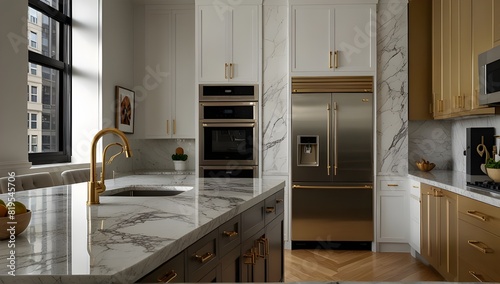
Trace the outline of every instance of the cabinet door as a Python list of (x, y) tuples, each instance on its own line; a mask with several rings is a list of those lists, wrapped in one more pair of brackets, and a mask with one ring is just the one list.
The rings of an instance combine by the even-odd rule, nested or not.
[(231, 38), (229, 42), (228, 62), (232, 64), (228, 70), (229, 76), (231, 82), (258, 82), (259, 56), (259, 14), (260, 7), (256, 5), (238, 5), (233, 8), (230, 14), (231, 18), (229, 22), (232, 24), (228, 27)]
[(439, 263), (438, 270), (447, 281), (457, 281), (458, 269), (458, 229), (457, 225), (458, 221), (457, 200), (456, 195), (450, 192), (442, 190), (438, 190), (437, 197), (440, 203), (439, 210)]
[(333, 10), (329, 6), (319, 5), (313, 5), (309, 6), (292, 6), (292, 71), (331, 71), (333, 67), (333, 56), (331, 46), (331, 40), (333, 21)]
[(431, 186), (426, 184), (421, 184), (421, 254), (432, 266), (436, 268), (438, 263), (438, 250), (437, 229), (438, 221), (437, 223), (438, 205), (437, 200), (434, 196), (434, 192)]
[(442, 6), (441, 0), (433, 0), (432, 3), (433, 7), (432, 8), (432, 49), (432, 89), (434, 101), (434, 118), (438, 118), (443, 116), (442, 111), (442, 59), (441, 55), (442, 41), (441, 37), (442, 33), (441, 14)]
[(227, 283), (236, 283), (241, 282), (240, 264), (241, 260), (240, 247), (238, 246), (224, 256), (221, 260), (220, 267), (221, 267), (220, 282)]
[(374, 34), (376, 27), (373, 26), (376, 24), (375, 7), (368, 5), (347, 5), (343, 6), (335, 6), (334, 10), (333, 37), (333, 48), (337, 55), (334, 54), (334, 71), (374, 71), (375, 61), (376, 38)]
[[(242, 243), (241, 248), (242, 255), (241, 262), (241, 282), (265, 282), (266, 274), (265, 247), (264, 243), (261, 241), (265, 236), (265, 230), (263, 227), (262, 230)], [(251, 254), (254, 257), (250, 257)]]
[(420, 253), (420, 183), (416, 181), (412, 180), (410, 183), (410, 193), (409, 197), (410, 207), (410, 228), (409, 241), (410, 245), (416, 252)]
[(472, 26), (473, 60), (473, 89), (474, 91), (472, 103), (472, 109), (482, 108), (484, 106), (479, 106), (478, 93), (479, 88), (478, 85), (478, 55), (492, 48), (493, 44), (493, 25), (492, 12), (493, 4), (492, 0), (474, 0), (472, 3)]
[(460, 52), (460, 34), (461, 30), (460, 21), (460, 0), (450, 0), (450, 33), (449, 52), (444, 52), (449, 55), (450, 60), (449, 65), (449, 69), (450, 89), (449, 87), (450, 95), (450, 100), (451, 112), (453, 113), (462, 112), (462, 103), (463, 103), (460, 90)]
[[(146, 138), (169, 138), (172, 130), (170, 125), (171, 121), (171, 105), (173, 76), (154, 76), (147, 74), (143, 81), (145, 89), (148, 91), (145, 101), (146, 116), (145, 119), (145, 134)], [(171, 74), (173, 36), (170, 29), (172, 16), (171, 11), (165, 10), (150, 10), (148, 9), (146, 13), (145, 32), (145, 64), (146, 68), (151, 68), (152, 72), (159, 70), (163, 74)]]
[(147, 275), (136, 282), (137, 283), (156, 283), (160, 282), (165, 283), (185, 283), (185, 272), (184, 268), (185, 256), (185, 252), (183, 251), (151, 272)]
[(195, 138), (195, 122), (193, 112), (195, 104), (195, 39), (193, 36), (195, 33), (195, 25), (194, 10), (185, 10), (181, 11), (174, 11), (173, 15), (175, 28), (175, 50), (174, 54), (175, 66), (175, 88), (175, 95), (172, 104), (173, 109), (172, 120), (172, 138)]
[(283, 229), (284, 231), (283, 222), (283, 214), (281, 214), (266, 227), (266, 231), (267, 247), (268, 253), (266, 261), (266, 282), (273, 282), (275, 283), (282, 282), (284, 277), (284, 252)]
[(215, 5), (209, 5), (205, 6), (198, 6), (197, 24), (199, 44), (197, 45), (199, 58), (198, 71), (198, 77), (200, 82), (227, 81), (228, 77), (228, 68), (224, 65), (230, 63), (227, 59), (228, 42), (227, 33), (227, 21), (230, 11), (226, 9), (220, 9)]
[(473, 62), (472, 53), (472, 0), (459, 0), (459, 21), (460, 29), (459, 40), (460, 52), (459, 56), (460, 66), (460, 77), (458, 81), (460, 82), (460, 94), (462, 101), (462, 110), (467, 111), (471, 109), (472, 97), (473, 97), (472, 78), (472, 66)]
[(441, 61), (442, 77), (441, 111), (440, 114), (446, 116), (450, 114), (452, 110), (452, 100), (451, 102), (452, 92), (451, 86), (452, 80), (452, 68), (451, 64), (452, 60), (451, 54), (452, 46), (451, 42), (452, 40), (451, 33), (452, 29), (451, 14), (451, 4), (452, 0), (441, 0), (442, 4), (441, 17), (441, 34), (442, 40), (441, 53), (442, 63)]
[(493, 9), (494, 15), (493, 14), (494, 28), (494, 45), (497, 46), (500, 44), (500, 0), (493, 0), (494, 10)]
[(404, 181), (392, 181), (380, 180), (380, 190), (378, 196), (378, 242), (407, 243), (408, 227), (409, 220), (408, 217), (408, 208), (406, 194), (406, 187)]

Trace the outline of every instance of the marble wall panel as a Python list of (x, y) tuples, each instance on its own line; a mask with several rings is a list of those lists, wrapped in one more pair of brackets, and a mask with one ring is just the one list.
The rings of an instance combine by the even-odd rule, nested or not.
[(409, 124), (409, 148), (408, 165), (410, 170), (417, 170), (415, 162), (423, 158), (436, 164), (435, 169), (444, 170), (450, 170), (453, 168), (452, 151), (452, 140), (451, 121), (440, 120), (432, 121), (411, 121)]

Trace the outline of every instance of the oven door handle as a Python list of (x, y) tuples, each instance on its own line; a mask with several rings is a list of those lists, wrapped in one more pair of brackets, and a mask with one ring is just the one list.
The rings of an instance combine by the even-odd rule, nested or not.
[(203, 123), (202, 126), (205, 127), (255, 127), (255, 123)]

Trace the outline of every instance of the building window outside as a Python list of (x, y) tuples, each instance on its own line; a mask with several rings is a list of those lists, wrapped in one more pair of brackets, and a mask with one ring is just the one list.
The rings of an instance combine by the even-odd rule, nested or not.
[(38, 92), (37, 93), (38, 89), (36, 86), (31, 86), (31, 102), (37, 102)]
[(30, 31), (30, 46), (33, 48), (37, 48), (37, 33), (36, 33), (32, 31)]
[[(71, 162), (71, 99), (70, 95), (71, 85), (71, 59), (70, 55), (71, 47), (71, 0), (28, 0), (28, 16), (29, 20), (28, 29), (28, 61), (29, 65), (28, 84), (30, 85), (28, 99), (39, 104), (28, 104), (28, 129), (38, 129), (37, 140), (41, 135), (42, 142), (35, 145), (37, 151), (33, 151), (32, 131), (28, 130), (30, 150), (29, 159), (34, 165), (67, 162)], [(41, 118), (41, 127), (38, 128), (38, 118)], [(40, 102), (43, 106), (42, 110), (38, 109)]]

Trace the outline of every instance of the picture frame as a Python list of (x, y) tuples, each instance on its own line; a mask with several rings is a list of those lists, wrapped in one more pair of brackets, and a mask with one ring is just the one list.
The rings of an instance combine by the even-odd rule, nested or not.
[(115, 122), (116, 128), (120, 130), (125, 133), (134, 134), (135, 110), (135, 92), (129, 89), (119, 86), (115, 86), (116, 102), (116, 117)]

